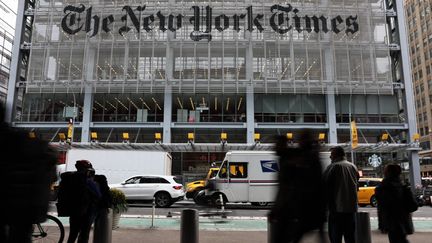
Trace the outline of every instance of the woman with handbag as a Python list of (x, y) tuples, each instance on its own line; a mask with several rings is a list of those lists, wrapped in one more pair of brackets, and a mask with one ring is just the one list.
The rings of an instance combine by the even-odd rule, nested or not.
[(394, 164), (387, 164), (384, 170), (384, 178), (380, 185), (376, 187), (375, 192), (378, 202), (378, 211), (379, 211), (382, 229), (388, 233), (389, 243), (408, 243), (407, 234), (413, 234), (414, 230), (412, 224), (411, 213), (417, 210), (417, 205), (413, 196), (409, 188), (405, 185), (403, 185), (400, 179), (401, 171), (401, 166)]

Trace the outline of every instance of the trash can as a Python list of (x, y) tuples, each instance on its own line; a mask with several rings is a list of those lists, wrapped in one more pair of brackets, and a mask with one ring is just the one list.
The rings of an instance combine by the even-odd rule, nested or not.
[(111, 243), (112, 241), (112, 210), (111, 208), (107, 210), (101, 210), (96, 220), (95, 221), (94, 226), (93, 243)]
[(367, 212), (357, 212), (356, 215), (356, 242), (359, 243), (371, 243), (371, 230), (369, 213)]

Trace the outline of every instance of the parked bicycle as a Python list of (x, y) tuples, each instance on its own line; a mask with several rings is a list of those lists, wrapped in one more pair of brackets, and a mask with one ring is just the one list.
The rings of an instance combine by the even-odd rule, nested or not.
[(65, 235), (64, 229), (63, 225), (59, 219), (51, 215), (47, 215), (47, 218), (45, 222), (33, 225), (32, 240), (33, 242), (44, 243), (62, 243)]

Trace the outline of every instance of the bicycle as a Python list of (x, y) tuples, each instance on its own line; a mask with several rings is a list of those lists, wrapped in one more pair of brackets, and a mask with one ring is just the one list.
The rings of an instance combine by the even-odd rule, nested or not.
[(64, 231), (64, 227), (60, 220), (57, 218), (51, 215), (47, 215), (47, 217), (46, 221), (41, 223), (35, 224), (33, 225), (32, 238), (32, 242), (46, 243), (50, 242), (55, 243), (62, 243), (64, 238), (65, 233)]

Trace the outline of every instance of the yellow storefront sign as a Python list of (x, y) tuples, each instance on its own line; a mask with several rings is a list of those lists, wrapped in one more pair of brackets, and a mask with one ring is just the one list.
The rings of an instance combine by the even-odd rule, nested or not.
[(358, 147), (358, 137), (356, 125), (355, 121), (352, 121), (351, 124), (351, 145), (352, 149), (354, 149)]

